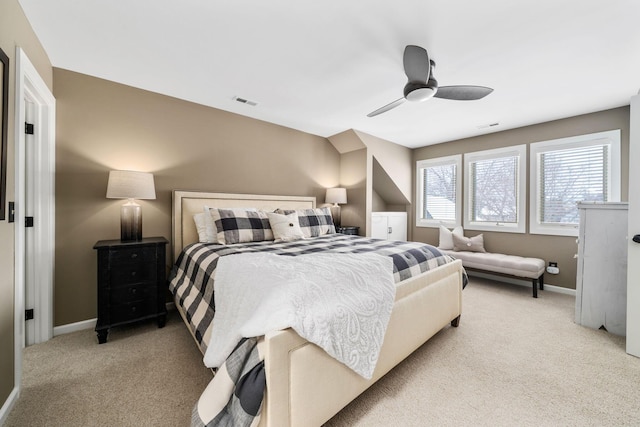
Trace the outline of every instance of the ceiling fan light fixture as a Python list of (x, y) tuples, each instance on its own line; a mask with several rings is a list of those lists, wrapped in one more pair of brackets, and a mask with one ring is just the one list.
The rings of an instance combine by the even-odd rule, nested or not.
[(422, 102), (427, 100), (431, 98), (435, 95), (437, 88), (433, 88), (425, 86), (423, 87), (417, 88), (406, 94), (406, 98), (408, 101), (417, 102)]

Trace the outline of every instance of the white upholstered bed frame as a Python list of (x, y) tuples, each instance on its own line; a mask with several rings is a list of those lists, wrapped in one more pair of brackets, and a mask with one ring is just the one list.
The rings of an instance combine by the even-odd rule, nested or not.
[[(449, 324), (457, 326), (460, 319), (463, 271), (461, 262), (457, 260), (402, 282), (398, 284), (394, 306), (379, 359), (372, 380), (366, 380), (342, 364), (326, 354), (323, 350), (303, 339), (291, 329), (272, 332), (265, 336), (265, 365), (267, 388), (260, 425), (272, 427), (293, 426), (320, 426), (445, 326)], [(276, 196), (174, 191), (173, 196), (172, 241), (174, 262), (184, 246), (198, 240), (193, 218), (194, 214), (202, 212), (204, 206), (233, 208), (238, 207), (252, 207), (268, 210), (279, 208), (298, 209), (315, 207), (315, 197)], [(177, 306), (184, 320), (184, 313)]]

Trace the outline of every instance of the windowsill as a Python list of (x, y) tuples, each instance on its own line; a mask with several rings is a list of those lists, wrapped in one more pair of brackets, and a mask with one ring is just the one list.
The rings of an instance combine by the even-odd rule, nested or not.
[(465, 223), (464, 228), (465, 230), (476, 231), (489, 231), (494, 232), (515, 233), (524, 234), (526, 231), (524, 225), (510, 225), (505, 224), (495, 225), (472, 223)]

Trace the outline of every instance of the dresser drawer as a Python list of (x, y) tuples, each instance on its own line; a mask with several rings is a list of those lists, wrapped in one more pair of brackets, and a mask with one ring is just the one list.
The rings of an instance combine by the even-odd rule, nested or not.
[(152, 297), (147, 300), (138, 301), (124, 304), (113, 305), (110, 310), (110, 322), (112, 325), (156, 314), (157, 310), (156, 297)]
[(130, 248), (120, 248), (116, 250), (111, 250), (109, 254), (110, 258), (110, 263), (112, 267), (118, 267), (125, 264), (132, 263), (148, 263), (155, 262), (156, 256), (156, 247), (132, 247)]
[(110, 303), (113, 305), (123, 303), (129, 303), (154, 298), (158, 291), (155, 282), (147, 282), (145, 283), (140, 283), (112, 288), (109, 293)]
[(110, 287), (118, 287), (118, 286), (151, 281), (155, 281), (156, 269), (156, 263), (146, 262), (148, 263), (136, 263), (124, 264), (115, 269), (111, 269), (111, 274)]

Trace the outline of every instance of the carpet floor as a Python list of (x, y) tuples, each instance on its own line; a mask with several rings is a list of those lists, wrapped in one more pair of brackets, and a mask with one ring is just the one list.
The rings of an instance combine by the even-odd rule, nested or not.
[[(352, 426), (634, 426), (640, 425), (640, 359), (625, 354), (625, 339), (600, 330), (591, 330), (574, 323), (574, 297), (543, 290), (535, 300), (527, 288), (473, 277), (463, 296), (463, 313), (459, 328), (446, 327), (327, 423), (325, 427)], [(98, 346), (94, 331), (88, 330), (59, 336), (47, 342), (26, 348), (23, 357), (23, 386), (21, 396), (7, 420), (6, 426), (188, 426), (192, 407), (213, 375), (202, 364), (202, 357), (177, 312), (172, 312), (164, 329), (157, 329), (153, 322), (112, 329), (107, 344)]]

